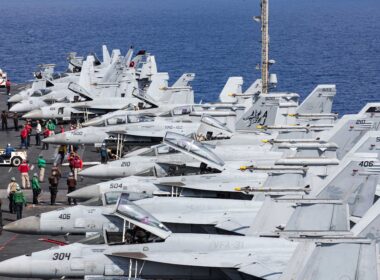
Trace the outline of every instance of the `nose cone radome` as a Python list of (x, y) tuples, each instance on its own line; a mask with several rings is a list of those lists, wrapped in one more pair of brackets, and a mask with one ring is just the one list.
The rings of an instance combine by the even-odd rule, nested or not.
[(25, 102), (19, 102), (21, 103), (17, 103), (11, 107), (9, 111), (12, 112), (27, 112), (33, 109), (32, 107), (31, 109), (29, 105), (24, 103)]
[(113, 169), (113, 168), (107, 164), (100, 164), (85, 169), (79, 172), (80, 175), (85, 177), (102, 178), (112, 178), (114, 174)]
[(69, 142), (66, 136), (66, 135), (65, 131), (64, 133), (60, 133), (46, 138), (42, 140), (44, 143), (53, 144), (73, 144)]
[(30, 261), (30, 257), (24, 256), (21, 256), (13, 258), (0, 262), (0, 276), (17, 277), (28, 278), (32, 278), (32, 265)]
[(99, 197), (100, 195), (100, 189), (99, 185), (95, 185), (97, 184), (93, 185), (92, 185), (84, 187), (67, 194), (68, 197), (74, 198), (80, 200), (87, 200), (91, 199), (95, 197)]
[(21, 102), (23, 100), (23, 96), (19, 94), (18, 94), (11, 96), (8, 100), (8, 102), (13, 103)]
[(41, 119), (43, 118), (43, 114), (41, 109), (36, 109), (34, 110), (33, 110), (23, 115), (23, 118), (30, 119)]
[(31, 217), (24, 218), (8, 224), (3, 227), (4, 230), (17, 233), (26, 234), (36, 234), (40, 232), (40, 218), (35, 216), (29, 216)]

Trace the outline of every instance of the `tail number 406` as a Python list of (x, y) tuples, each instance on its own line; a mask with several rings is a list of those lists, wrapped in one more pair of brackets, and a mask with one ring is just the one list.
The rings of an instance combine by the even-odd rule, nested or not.
[(373, 167), (374, 163), (373, 161), (361, 161), (359, 164), (359, 166), (364, 167)]

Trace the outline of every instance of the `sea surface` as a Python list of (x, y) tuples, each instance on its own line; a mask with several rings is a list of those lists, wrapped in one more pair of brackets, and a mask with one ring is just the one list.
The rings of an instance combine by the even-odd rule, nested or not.
[[(131, 44), (137, 49), (145, 49), (156, 56), (159, 71), (169, 72), (172, 83), (184, 72), (196, 72), (196, 79), (193, 83), (197, 101), (215, 101), (229, 76), (243, 76), (245, 89), (261, 74), (255, 67), (260, 61), (260, 26), (251, 19), (260, 13), (259, 0), (63, 0), (0, 0), (0, 67), (8, 72), (10, 79), (15, 82), (29, 81), (37, 65), (43, 63), (55, 63), (58, 70), (63, 71), (67, 67), (66, 55), (73, 50), (83, 56), (93, 51), (101, 55), (101, 44), (107, 44), (110, 49), (119, 48), (125, 54)], [(337, 85), (338, 92), (333, 111), (341, 113), (355, 113), (368, 101), (380, 101), (380, 0), (270, 0), (270, 34), (271, 38), (270, 57), (277, 61), (270, 71), (278, 75), (278, 90), (298, 93), (304, 98), (318, 83), (333, 83)]]

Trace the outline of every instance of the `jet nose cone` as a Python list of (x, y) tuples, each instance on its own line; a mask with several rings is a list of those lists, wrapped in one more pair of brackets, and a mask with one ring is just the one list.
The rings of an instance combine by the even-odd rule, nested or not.
[(42, 142), (50, 144), (66, 144), (67, 142), (65, 137), (65, 133), (61, 133), (43, 139)]
[(14, 105), (10, 108), (10, 110), (8, 111), (13, 112), (23, 112), (27, 111), (27, 110), (24, 105), (25, 104), (19, 103), (18, 103)]
[(23, 118), (30, 119), (42, 119), (43, 117), (42, 110), (40, 109), (34, 109), (36, 110), (32, 110), (32, 111), (27, 113), (23, 115)]
[(12, 103), (16, 103), (22, 101), (22, 99), (23, 99), (21, 95), (17, 94), (13, 96), (11, 96), (8, 100), (8, 102)]
[(108, 177), (109, 175), (109, 171), (108, 173), (109, 167), (105, 164), (99, 164), (85, 169), (79, 172), (79, 175), (86, 177), (90, 177), (99, 178)]
[(91, 185), (74, 191), (66, 195), (69, 197), (81, 200), (87, 200), (91, 199), (95, 197), (99, 197), (100, 195), (100, 186), (95, 184), (96, 185)]
[(21, 256), (13, 258), (0, 262), (0, 276), (17, 277), (24, 277), (28, 278), (32, 277), (30, 261), (30, 257), (24, 256)]
[(35, 234), (40, 232), (40, 218), (35, 216), (29, 216), (31, 217), (24, 218), (8, 224), (3, 227), (4, 230), (17, 233)]

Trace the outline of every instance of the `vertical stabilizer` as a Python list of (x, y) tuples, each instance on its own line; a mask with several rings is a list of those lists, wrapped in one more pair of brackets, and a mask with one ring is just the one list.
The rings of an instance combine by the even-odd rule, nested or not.
[(320, 137), (324, 140), (337, 144), (339, 148), (337, 151), (337, 158), (342, 159), (360, 140), (368, 131), (373, 131), (378, 129), (379, 125), (379, 120), (374, 119), (370, 119), (369, 117), (357, 115), (345, 115), (340, 119), (330, 131), (327, 131)]
[(193, 73), (185, 73), (171, 86), (174, 88), (189, 87), (191, 82), (194, 80), (195, 76), (195, 74)]
[(318, 85), (307, 97), (300, 105), (297, 109), (297, 114), (327, 114), (331, 113), (333, 101), (333, 99), (336, 94), (336, 85)]
[(106, 45), (103, 45), (102, 48), (103, 64), (106, 66), (110, 65), (111, 61), (111, 59), (110, 54)]
[(256, 94), (260, 94), (262, 89), (262, 83), (261, 79), (258, 79), (254, 81), (251, 85), (244, 93), (245, 94), (253, 95)]
[(132, 46), (131, 46), (128, 51), (125, 57), (125, 64), (128, 68), (132, 60), (133, 52), (134, 50)]
[(348, 203), (351, 215), (360, 217), (370, 208), (373, 203), (380, 172), (380, 164), (377, 158), (377, 154), (355, 154), (345, 159), (335, 171), (333, 174), (326, 178), (324, 186), (321, 188), (312, 188), (311, 196), (315, 195), (317, 198), (322, 199), (340, 200)]
[(236, 97), (232, 96), (234, 94), (241, 94), (242, 92), (243, 78), (241, 77), (230, 77), (226, 83), (219, 96), (219, 100), (222, 102), (227, 103), (234, 103), (237, 101)]
[(146, 94), (149, 98), (154, 100), (163, 102), (167, 101), (170, 97), (170, 95), (169, 94), (165, 94), (165, 90), (168, 86), (169, 74), (165, 72), (155, 73), (151, 78), (151, 82), (148, 89), (147, 88)]
[(82, 70), (80, 74), (79, 82), (78, 83), (85, 91), (90, 92), (91, 90), (91, 81), (94, 71), (94, 65), (93, 67), (94, 57), (92, 56), (88, 56), (86, 60), (83, 62), (82, 66)]
[(121, 56), (121, 51), (119, 49), (115, 49), (113, 50), (112, 51), (110, 62), (110, 64), (114, 64), (119, 61), (119, 60)]
[(258, 130), (258, 127), (263, 126), (274, 125), (276, 122), (277, 112), (279, 108), (279, 100), (272, 98), (266, 98), (270, 95), (259, 95), (255, 100), (254, 98), (254, 103), (248, 108), (245, 111), (242, 115), (237, 121), (236, 126), (236, 130)]

